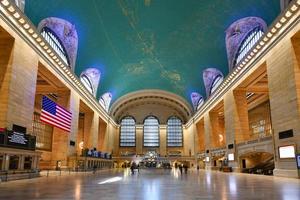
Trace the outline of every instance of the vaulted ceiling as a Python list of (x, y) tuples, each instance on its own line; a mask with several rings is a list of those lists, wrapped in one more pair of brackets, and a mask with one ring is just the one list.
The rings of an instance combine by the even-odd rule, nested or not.
[(205, 96), (205, 90), (202, 78), (202, 71), (209, 67), (218, 68), (225, 76), (228, 72), (228, 65), (225, 44), (225, 31), (230, 24), (241, 18), (251, 16), (261, 17), (269, 26), (280, 13), (280, 0), (213, 0), (209, 1), (193, 0), (61, 0), (50, 1), (46, 0), (26, 0), (25, 13), (36, 26), (43, 19), (49, 17), (56, 17), (65, 19), (74, 24), (77, 30), (79, 39), (78, 50), (75, 72), (78, 76), (85, 68), (96, 67), (101, 71), (101, 78), (97, 96), (109, 91), (113, 94), (113, 101), (127, 93), (143, 89), (160, 89), (175, 93), (185, 98), (190, 102), (189, 96), (191, 92), (196, 91)]

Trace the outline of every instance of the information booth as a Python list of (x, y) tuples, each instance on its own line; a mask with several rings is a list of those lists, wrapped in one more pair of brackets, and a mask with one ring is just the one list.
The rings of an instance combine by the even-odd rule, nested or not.
[(35, 151), (36, 137), (26, 134), (26, 128), (14, 125), (12, 130), (2, 129), (0, 131), (0, 181), (5, 181), (19, 179), (31, 178), (39, 176), (39, 172), (38, 168), (39, 160), (41, 153)]

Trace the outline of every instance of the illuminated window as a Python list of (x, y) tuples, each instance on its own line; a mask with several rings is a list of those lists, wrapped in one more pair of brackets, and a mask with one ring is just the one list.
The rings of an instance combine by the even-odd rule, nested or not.
[(183, 137), (182, 124), (181, 120), (176, 117), (172, 117), (168, 119), (167, 124), (167, 146), (170, 147), (182, 147), (183, 145)]
[(99, 102), (102, 107), (108, 112), (109, 110), (110, 105), (112, 97), (112, 94), (110, 92), (106, 92), (108, 93), (105, 93), (100, 97)]
[(197, 104), (197, 109), (198, 111), (203, 104), (204, 104), (204, 99), (202, 98), (200, 98)]
[(52, 148), (52, 143), (53, 127), (44, 123), (40, 121), (40, 114), (35, 112), (33, 116), (33, 120), (32, 125), (33, 128), (32, 135), (36, 136), (36, 147), (37, 149), (50, 151)]
[(136, 135), (135, 128), (135, 120), (131, 117), (127, 116), (129, 117), (126, 117), (121, 120), (120, 135), (120, 147), (134, 147), (135, 145), (135, 139)]
[(68, 56), (64, 47), (63, 44), (55, 33), (49, 28), (48, 27), (44, 27), (41, 32), (41, 34), (53, 49), (62, 59), (67, 65), (69, 65), (69, 61)]
[(83, 84), (88, 90), (92, 95), (93, 93), (93, 88), (92, 84), (90, 80), (87, 76), (83, 74), (83, 75), (80, 76), (80, 79)]
[(147, 147), (159, 147), (159, 123), (157, 119), (153, 116), (148, 116), (144, 121), (144, 139), (143, 137), (144, 142), (144, 146)]
[(215, 91), (222, 82), (223, 80), (223, 76), (221, 75), (217, 75), (219, 76), (216, 76), (211, 86), (210, 93), (211, 94)]
[(239, 63), (247, 54), (251, 49), (263, 35), (265, 33), (258, 27), (257, 27), (246, 36), (241, 45), (238, 51), (237, 56), (235, 60), (235, 65)]

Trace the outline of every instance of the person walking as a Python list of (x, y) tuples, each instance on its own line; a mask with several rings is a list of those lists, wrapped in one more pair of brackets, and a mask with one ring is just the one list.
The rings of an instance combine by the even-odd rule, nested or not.
[(181, 175), (183, 170), (182, 168), (182, 164), (181, 165), (180, 163), (179, 168)]

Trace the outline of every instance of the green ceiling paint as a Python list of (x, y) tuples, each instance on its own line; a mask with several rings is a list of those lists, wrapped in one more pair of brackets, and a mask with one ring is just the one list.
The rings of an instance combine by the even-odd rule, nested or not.
[(190, 102), (189, 96), (192, 91), (196, 91), (205, 96), (205, 91), (202, 78), (202, 71), (208, 67), (215, 67), (222, 71), (225, 76), (228, 72), (228, 68), (225, 44), (225, 29), (236, 20), (248, 16), (259, 16), (269, 24), (280, 14), (279, 0), (214, 0), (210, 1), (192, 0), (71, 0), (26, 0), (25, 14), (31, 19), (36, 26), (45, 17), (57, 17), (65, 19), (76, 25), (79, 38), (79, 47), (75, 72), (78, 76), (86, 67), (98, 67), (102, 74), (98, 91), (98, 97), (105, 92), (111, 91), (113, 95), (113, 101), (126, 93), (142, 89), (160, 89), (173, 92), (185, 98)]

